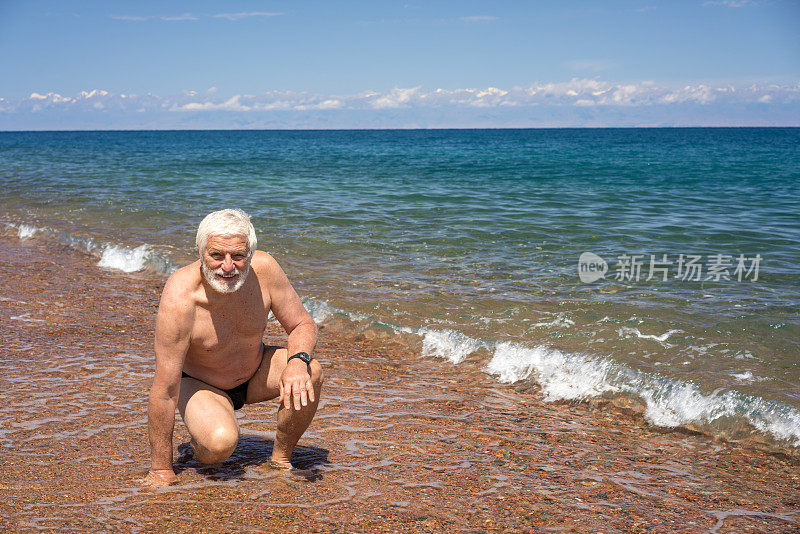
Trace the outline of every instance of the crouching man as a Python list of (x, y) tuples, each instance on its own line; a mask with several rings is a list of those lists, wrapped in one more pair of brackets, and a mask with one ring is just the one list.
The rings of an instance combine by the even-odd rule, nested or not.
[[(165, 285), (158, 310), (155, 340), (156, 371), (149, 399), (149, 435), (152, 463), (144, 484), (155, 486), (171, 484), (177, 481), (173, 468), (173, 429), (177, 407), (189, 432), (195, 457), (204, 464), (218, 463), (230, 456), (237, 444), (239, 431), (234, 411), (245, 405), (278, 398), (277, 430), (271, 461), (273, 467), (289, 468), (293, 449), (313, 418), (318, 404), (323, 375), (320, 365), (313, 357), (317, 334), (316, 326), (278, 263), (267, 253), (256, 250), (256, 235), (248, 215), (239, 210), (227, 209), (211, 213), (203, 219), (197, 231), (196, 244), (201, 259), (172, 273)], [(270, 310), (288, 334), (287, 348), (264, 346), (262, 339)]]

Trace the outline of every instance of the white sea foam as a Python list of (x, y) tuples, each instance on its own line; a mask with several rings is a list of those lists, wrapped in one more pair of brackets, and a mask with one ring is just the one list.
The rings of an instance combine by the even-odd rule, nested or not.
[[(336, 307), (323, 300), (320, 300), (307, 298), (302, 300), (304, 306), (316, 323), (320, 324), (330, 320), (333, 316), (342, 316), (354, 322), (364, 322), (376, 324), (375, 317), (362, 313), (344, 310)], [(397, 332), (398, 328), (392, 327)]]
[(702, 394), (696, 385), (689, 383), (683, 383), (642, 374), (641, 378), (625, 385), (625, 390), (640, 397), (646, 402), (645, 419), (653, 425), (663, 427), (675, 427), (686, 424), (695, 423), (711, 422), (727, 414), (728, 405), (724, 396), (716, 392), (709, 395)]
[(634, 335), (639, 338), (644, 339), (650, 339), (656, 341), (665, 346), (672, 346), (665, 341), (674, 333), (678, 333), (683, 330), (672, 329), (660, 335), (644, 334), (641, 333), (638, 328), (626, 327), (620, 327), (618, 331), (619, 336), (626, 338)]
[(47, 229), (43, 228), (39, 228), (33, 225), (25, 224), (5, 223), (4, 226), (7, 231), (11, 232), (15, 232), (17, 236), (20, 240), (27, 239), (31, 238), (37, 233), (46, 231)]
[(338, 310), (331, 306), (327, 302), (320, 300), (307, 299), (303, 301), (303, 305), (316, 323), (323, 323), (336, 313)]
[(46, 227), (38, 227), (27, 224), (18, 224), (8, 223), (5, 228), (16, 229), (19, 239), (26, 239), (39, 234), (58, 241), (77, 251), (99, 257), (98, 266), (121, 270), (125, 272), (134, 272), (148, 267), (154, 270), (169, 274), (177, 269), (165, 255), (154, 252), (149, 245), (144, 244), (132, 249), (112, 243), (100, 243), (90, 237), (76, 235)]
[[(780, 441), (788, 442), (793, 446), (800, 446), (800, 412), (791, 406), (744, 394), (735, 390), (719, 390), (705, 394), (697, 384), (670, 379), (658, 374), (639, 371), (609, 359), (584, 354), (564, 352), (544, 346), (529, 347), (522, 344), (510, 342), (492, 343), (471, 338), (457, 331), (447, 329), (395, 327), (395, 332), (415, 334), (423, 337), (423, 355), (444, 358), (456, 364), (461, 362), (471, 353), (481, 348), (494, 350), (485, 370), (505, 384), (533, 378), (541, 387), (545, 400), (583, 400), (608, 394), (623, 394), (642, 400), (645, 405), (644, 418), (652, 425), (662, 427), (675, 427), (687, 425), (714, 425), (721, 420), (743, 420), (760, 431)], [(677, 331), (670, 331), (660, 336), (643, 336), (662, 342)]]
[(28, 225), (24, 224), (18, 225), (18, 235), (19, 239), (25, 239), (33, 237), (39, 229), (33, 226)]
[(25, 322), (44, 322), (46, 321), (40, 319), (30, 318), (31, 313), (26, 313), (16, 316), (11, 316), (10, 319), (15, 320), (19, 320)]
[(696, 385), (688, 383), (677, 383), (673, 381), (663, 381), (657, 388), (650, 387), (635, 391), (647, 401), (645, 416), (648, 422), (657, 426), (672, 427), (689, 424), (711, 424), (723, 418), (743, 419), (760, 431), (782, 441), (787, 441), (793, 446), (800, 446), (800, 412), (790, 406), (732, 390), (723, 391), (718, 390), (710, 394), (703, 394)]
[(687, 348), (688, 354), (690, 357), (699, 356), (705, 356), (709, 351), (715, 347), (720, 345), (712, 342), (705, 345), (689, 345)]
[(795, 446), (800, 446), (800, 413), (784, 405), (780, 405), (758, 398), (753, 404), (750, 409), (750, 417), (747, 417), (755, 427), (766, 434), (770, 434), (779, 439), (787, 441), (791, 443)]
[(531, 348), (516, 343), (504, 342), (497, 344), (493, 355), (487, 366), (487, 372), (496, 375), (500, 381), (508, 383), (518, 381), (532, 376), (541, 385), (545, 400), (582, 399), (618, 390), (607, 377), (612, 368), (609, 361), (573, 353), (567, 353), (541, 346)]
[(676, 427), (684, 425), (713, 425), (722, 420), (743, 420), (760, 431), (782, 441), (787, 441), (793, 446), (800, 446), (800, 411), (790, 406), (732, 390), (719, 390), (706, 394), (694, 383), (677, 381), (657, 374), (638, 371), (607, 359), (574, 353), (567, 353), (542, 346), (530, 347), (515, 343), (505, 342), (497, 344), (486, 370), (502, 382), (511, 383), (530, 378), (539, 382), (546, 400), (583, 400), (609, 393), (622, 393), (642, 400), (645, 404), (644, 418), (652, 425), (662, 427)]
[(427, 357), (434, 356), (446, 359), (455, 364), (462, 362), (468, 355), (476, 351), (486, 345), (457, 331), (448, 329), (437, 330), (426, 328), (422, 328), (414, 332), (423, 337), (423, 343), (422, 354)]
[(563, 313), (558, 313), (552, 321), (548, 321), (536, 323), (532, 326), (551, 327), (569, 327), (575, 324), (575, 322), (569, 318)]
[(151, 253), (150, 248), (146, 245), (142, 245), (133, 249), (115, 245), (109, 245), (104, 248), (98, 266), (120, 270), (127, 273), (139, 271), (145, 268)]
[(409, 334), (422, 335), (420, 332), (422, 329), (408, 327), (402, 326), (395, 326), (391, 326), (395, 334)]
[(767, 379), (763, 377), (757, 377), (750, 371), (746, 371), (742, 373), (730, 373), (730, 376), (741, 382), (746, 383), (751, 383), (757, 381), (762, 381)]
[(340, 312), (347, 316), (350, 320), (358, 322), (371, 321), (375, 319), (367, 314), (356, 312), (340, 310), (342, 311)]

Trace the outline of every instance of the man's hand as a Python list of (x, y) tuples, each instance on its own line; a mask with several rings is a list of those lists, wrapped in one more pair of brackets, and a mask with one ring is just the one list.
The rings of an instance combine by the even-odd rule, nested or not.
[(141, 481), (143, 486), (154, 488), (167, 486), (177, 484), (178, 480), (177, 477), (172, 469), (150, 469), (148, 473)]
[(280, 378), (280, 395), (277, 400), (278, 404), (282, 402), (288, 410), (293, 402), (294, 410), (300, 410), (302, 406), (307, 406), (309, 401), (315, 402), (314, 390), (313, 386), (307, 365), (301, 359), (295, 359), (288, 362)]

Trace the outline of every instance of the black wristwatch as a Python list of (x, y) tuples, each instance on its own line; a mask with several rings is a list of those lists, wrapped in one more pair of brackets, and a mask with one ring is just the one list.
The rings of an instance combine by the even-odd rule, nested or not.
[(308, 365), (310, 364), (310, 363), (313, 358), (314, 357), (305, 352), (300, 352), (291, 356), (287, 359), (287, 363), (293, 359), (297, 358), (301, 360)]

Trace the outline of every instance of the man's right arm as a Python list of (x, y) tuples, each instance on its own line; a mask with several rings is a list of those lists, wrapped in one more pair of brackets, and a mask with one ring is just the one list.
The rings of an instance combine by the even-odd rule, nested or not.
[(180, 383), (183, 364), (189, 344), (194, 317), (194, 304), (191, 299), (189, 290), (182, 287), (174, 274), (164, 287), (157, 317), (155, 343), (156, 370), (149, 398), (149, 437), (152, 459), (151, 468), (147, 478), (151, 485), (169, 484), (176, 480), (172, 465), (173, 457), (173, 445), (172, 441), (176, 409), (180, 390)]

